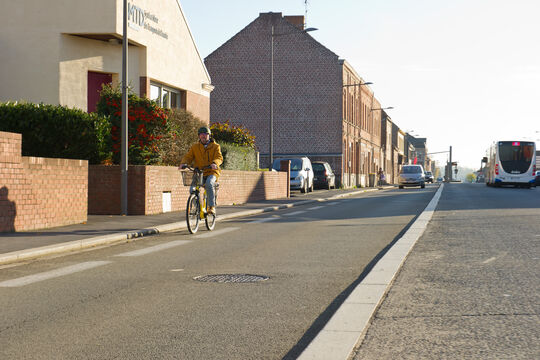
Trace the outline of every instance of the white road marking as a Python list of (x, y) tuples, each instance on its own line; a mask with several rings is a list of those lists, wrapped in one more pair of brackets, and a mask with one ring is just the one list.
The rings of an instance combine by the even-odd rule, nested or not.
[(338, 202), (331, 202), (326, 205), (336, 205), (340, 203)]
[(307, 212), (304, 210), (300, 210), (302, 211), (297, 211), (285, 214), (282, 215), (284, 216), (292, 216), (301, 214)]
[(271, 217), (267, 218), (264, 218), (255, 220), (250, 222), (251, 223), (263, 223), (279, 219), (279, 217)]
[(492, 257), (482, 262), (484, 264), (490, 263), (491, 262), (497, 259), (495, 258), (497, 257)]
[(230, 228), (226, 228), (215, 231), (207, 232), (203, 234), (200, 235), (196, 235), (195, 238), (208, 238), (221, 235), (225, 233), (226, 233), (237, 230), (240, 228), (238, 227), (232, 227)]
[(316, 206), (314, 207), (308, 208), (308, 210), (314, 210), (322, 208), (324, 208), (324, 206)]
[(119, 254), (114, 256), (121, 257), (129, 257), (140, 256), (167, 249), (178, 246), (186, 244), (191, 242), (191, 240), (179, 240), (157, 245), (150, 247)]
[(412, 247), (424, 231), (434, 212), (442, 192), (444, 186), (442, 184), (428, 205), (409, 229), (389, 250), (376, 264), (370, 272), (345, 300), (323, 328), (302, 353), (296, 358), (300, 360), (341, 360), (350, 358), (355, 345), (367, 329), (377, 308)]
[(91, 262), (85, 262), (70, 266), (46, 272), (40, 273), (6, 281), (0, 282), (0, 287), (19, 287), (42, 281), (63, 276), (79, 272), (101, 266), (111, 263), (111, 261), (93, 261)]

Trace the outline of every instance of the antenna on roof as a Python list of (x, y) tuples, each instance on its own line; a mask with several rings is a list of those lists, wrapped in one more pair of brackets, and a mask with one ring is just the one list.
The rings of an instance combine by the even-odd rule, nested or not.
[(307, 26), (307, 20), (308, 4), (308, 0), (304, 0), (305, 9), (304, 24), (304, 28), (308, 27)]

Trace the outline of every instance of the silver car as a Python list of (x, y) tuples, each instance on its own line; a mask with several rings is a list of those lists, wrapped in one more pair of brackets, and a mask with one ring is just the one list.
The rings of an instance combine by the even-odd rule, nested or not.
[(399, 188), (402, 189), (407, 186), (420, 186), (421, 188), (425, 188), (425, 174), (422, 165), (404, 165), (401, 170), (399, 176)]

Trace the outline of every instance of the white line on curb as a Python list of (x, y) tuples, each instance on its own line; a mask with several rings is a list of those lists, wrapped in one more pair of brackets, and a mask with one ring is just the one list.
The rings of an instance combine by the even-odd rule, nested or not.
[(344, 360), (350, 357), (355, 346), (367, 330), (370, 321), (383, 297), (413, 246), (423, 233), (434, 212), (445, 184), (442, 184), (437, 191), (428, 205), (408, 230), (389, 250), (377, 263), (367, 276), (363, 280), (352, 292), (328, 322), (298, 358), (300, 360)]

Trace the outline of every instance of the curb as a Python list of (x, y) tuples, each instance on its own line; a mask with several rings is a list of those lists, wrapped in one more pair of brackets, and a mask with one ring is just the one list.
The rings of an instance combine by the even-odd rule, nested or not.
[[(90, 248), (134, 241), (138, 238), (187, 228), (186, 222), (176, 222), (157, 226), (156, 227), (130, 231), (122, 233), (117, 233), (57, 244), (0, 254), (0, 265), (5, 265), (55, 254), (77, 251)], [(248, 210), (219, 215), (217, 219), (221, 221), (241, 217), (249, 216), (290, 208), (315, 202), (329, 201), (366, 192), (377, 191), (385, 188), (375, 188), (340, 194), (327, 198), (312, 199), (259, 209)]]

